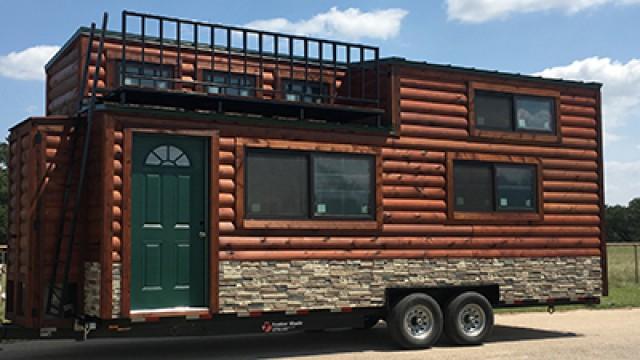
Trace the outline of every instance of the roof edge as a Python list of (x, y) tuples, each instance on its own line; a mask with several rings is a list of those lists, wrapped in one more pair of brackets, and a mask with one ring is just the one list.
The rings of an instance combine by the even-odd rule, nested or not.
[(479, 69), (471, 67), (457, 66), (456, 65), (431, 63), (424, 61), (417, 61), (411, 60), (401, 57), (386, 57), (380, 59), (380, 62), (385, 64), (416, 67), (420, 67), (438, 70), (450, 71), (468, 73), (519, 80), (530, 81), (558, 85), (566, 84), (593, 89), (600, 89), (603, 84), (599, 82), (573, 80), (550, 78), (524, 74), (498, 71), (494, 70)]

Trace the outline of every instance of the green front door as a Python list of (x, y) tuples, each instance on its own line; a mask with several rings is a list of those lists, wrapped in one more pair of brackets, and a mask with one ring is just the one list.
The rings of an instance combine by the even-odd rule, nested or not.
[(132, 238), (131, 275), (131, 310), (183, 307), (205, 307), (207, 303), (207, 294), (205, 285), (207, 278), (206, 272), (208, 260), (207, 253), (206, 203), (208, 198), (206, 187), (207, 139), (194, 137), (145, 134), (138, 133), (133, 138), (131, 234)]

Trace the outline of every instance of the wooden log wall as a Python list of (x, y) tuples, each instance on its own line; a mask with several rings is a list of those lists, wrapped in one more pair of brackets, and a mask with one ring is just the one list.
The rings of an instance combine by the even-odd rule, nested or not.
[[(81, 51), (80, 41), (71, 46), (63, 53), (59, 57), (50, 67), (46, 69), (46, 115), (66, 115), (74, 113), (77, 109), (80, 92), (81, 75), (84, 62)], [(82, 38), (82, 42), (87, 42), (87, 38)]]
[[(125, 128), (178, 129), (215, 129), (220, 131), (218, 179), (212, 179), (218, 191), (219, 256), (220, 260), (317, 259), (459, 257), (599, 256), (602, 243), (602, 176), (599, 89), (568, 83), (540, 82), (452, 70), (439, 70), (397, 65), (384, 66), (383, 73), (387, 74), (384, 103), (393, 118), (397, 133), (390, 135), (339, 132), (331, 130), (278, 129), (267, 126), (217, 123), (213, 114), (210, 122), (189, 120), (187, 112), (164, 115), (139, 115), (108, 114), (99, 134), (101, 150), (97, 151), (92, 176), (105, 198), (89, 203), (87, 224), (92, 228), (86, 236), (99, 242), (88, 241), (84, 259), (101, 261), (103, 271), (102, 316), (107, 318), (110, 301), (111, 268), (115, 263), (127, 267), (124, 250), (127, 237), (123, 222), (127, 215), (123, 199), (131, 195), (124, 193), (123, 153), (127, 151), (123, 134)], [(291, 229), (281, 228), (246, 229), (239, 218), (241, 174), (238, 170), (238, 142), (240, 138), (290, 142), (293, 148), (299, 142), (347, 146), (367, 146), (379, 149), (382, 174), (378, 187), (382, 216), (380, 227), (343, 228), (321, 227)], [(529, 157), (540, 161), (542, 217), (539, 221), (452, 221), (447, 191), (449, 185), (447, 160), (453, 152), (510, 157)], [(470, 128), (470, 84), (475, 81), (529, 88), (542, 88), (559, 92), (559, 141), (555, 143), (474, 137)], [(48, 79), (48, 101), (49, 113), (69, 113), (74, 87), (65, 85), (73, 75), (73, 56), (82, 58), (82, 44), (48, 68)], [(180, 88), (185, 91), (201, 91), (195, 81), (195, 69), (210, 69), (211, 58), (204, 54), (199, 55), (197, 67), (194, 54), (184, 51), (177, 74), (187, 83)], [(120, 58), (120, 46), (107, 42), (103, 68), (97, 69), (94, 81), (103, 89), (114, 86), (115, 65)], [(21, 235), (20, 190), (20, 172), (11, 171), (11, 225), (17, 242)], [(65, 165), (59, 149), (65, 142), (64, 129), (46, 129), (46, 158)], [(55, 209), (62, 192), (59, 178), (52, 175), (47, 186), (50, 192), (43, 210), (44, 219), (57, 220)], [(286, 65), (276, 75), (274, 64), (264, 64), (263, 98), (276, 87), (278, 76), (288, 77)], [(12, 169), (22, 169), (21, 157), (14, 157), (25, 144), (15, 136), (11, 141)], [(216, 57), (215, 69), (227, 71), (226, 56)], [(165, 50), (165, 63), (177, 65), (176, 53)], [(140, 57), (140, 49), (129, 45), (129, 56), (133, 61)], [(17, 275), (23, 259), (15, 252), (16, 264), (10, 264)], [(232, 58), (232, 67), (238, 71), (245, 66), (241, 59)], [(146, 61), (154, 61), (154, 49), (147, 49)], [(259, 67), (249, 60), (248, 71), (256, 73)]]
[[(72, 44), (68, 50), (47, 69), (47, 114), (72, 115), (77, 109), (78, 99), (88, 43), (87, 35), (82, 35)], [(212, 58), (210, 51), (198, 51), (197, 56), (195, 51), (187, 48), (183, 48), (178, 58), (178, 52), (166, 46), (162, 51), (163, 59), (162, 63), (172, 67), (176, 81), (172, 89), (187, 92), (207, 93), (201, 84), (203, 70), (228, 71), (229, 59), (225, 53), (219, 52)], [(300, 64), (294, 65), (292, 75), (290, 62), (282, 60), (280, 63), (248, 57), (246, 62), (242, 56), (232, 55), (230, 64), (232, 73), (241, 74), (245, 72), (245, 65), (247, 75), (257, 77), (257, 97), (272, 99), (280, 96), (273, 90), (279, 90), (281, 78), (292, 78), (302, 80), (305, 76), (305, 67)], [(113, 39), (106, 39), (100, 69), (96, 68), (98, 45), (97, 40), (93, 43), (87, 82), (83, 96), (89, 96), (94, 82), (97, 81), (98, 96), (102, 96), (102, 91), (117, 87), (119, 82), (117, 77), (122, 56), (121, 44)], [(144, 59), (146, 63), (160, 64), (160, 49), (148, 44), (144, 50)], [(127, 61), (138, 62), (142, 60), (142, 48), (138, 43), (127, 44)], [(339, 88), (344, 72), (327, 69), (322, 76), (323, 82), (333, 84), (333, 78), (338, 77), (335, 86)], [(306, 70), (309, 79), (319, 81), (320, 71), (309, 66)], [(258, 77), (262, 72), (262, 79)]]
[[(16, 286), (25, 288), (20, 296), (15, 293), (15, 304), (20, 306), (8, 315), (19, 324), (30, 327), (61, 324), (55, 320), (45, 321), (42, 315), (46, 298), (45, 290), (49, 284), (59, 232), (60, 222), (64, 216), (68, 221), (71, 217), (71, 210), (63, 214), (64, 183), (71, 162), (80, 163), (81, 152), (77, 152), (73, 160), (70, 156), (70, 140), (74, 132), (73, 119), (52, 116), (47, 118), (31, 118), (12, 130), (10, 144), (10, 256), (9, 279), (15, 282)], [(103, 221), (98, 212), (102, 211), (104, 196), (85, 196), (81, 204), (68, 282), (79, 290), (83, 289), (84, 261), (99, 261), (103, 233), (96, 225)], [(101, 181), (100, 169), (102, 153), (96, 145), (104, 133), (104, 128), (96, 127), (92, 133), (93, 140), (86, 182), (89, 194)], [(78, 290), (75, 304), (82, 310), (83, 293)], [(71, 205), (75, 200), (75, 193), (71, 192), (69, 200)], [(84, 138), (81, 134), (78, 140), (81, 144)], [(78, 183), (72, 182), (72, 188)]]
[[(430, 71), (422, 71), (400, 67), (397, 71), (398, 135), (388, 138), (382, 148), (383, 172), (382, 184), (384, 221), (380, 232), (328, 229), (324, 231), (246, 230), (227, 220), (233, 217), (233, 194), (221, 192), (221, 215), (220, 258), (230, 260), (335, 258), (376, 258), (446, 256), (597, 256), (601, 245), (600, 190), (601, 168), (598, 162), (598, 113), (597, 90), (563, 84), (556, 86), (531, 82), (511, 80), (511, 85), (525, 87), (544, 87), (560, 91), (560, 142), (551, 144), (528, 141), (494, 141), (470, 136), (468, 85), (471, 81), (505, 83), (503, 79), (496, 80), (486, 76)], [(541, 162), (543, 215), (541, 221), (476, 221), (456, 222), (449, 219), (447, 197), (447, 155), (454, 152), (495, 155), (531, 157)], [(233, 188), (231, 181), (235, 168), (221, 164), (221, 189)], [(279, 131), (273, 135), (298, 140), (331, 141), (311, 134), (308, 138)], [(337, 134), (332, 140), (342, 142)], [(224, 152), (221, 159), (232, 156)], [(352, 138), (347, 143), (362, 141)]]
[(29, 310), (34, 300), (30, 294), (33, 286), (32, 259), (34, 252), (32, 241), (32, 215), (29, 210), (31, 203), (31, 193), (33, 186), (32, 176), (36, 166), (33, 143), (33, 130), (29, 124), (25, 124), (14, 129), (9, 139), (9, 212), (8, 221), (9, 225), (7, 283), (7, 300), (6, 317), (18, 324), (25, 326), (31, 326), (34, 322)]

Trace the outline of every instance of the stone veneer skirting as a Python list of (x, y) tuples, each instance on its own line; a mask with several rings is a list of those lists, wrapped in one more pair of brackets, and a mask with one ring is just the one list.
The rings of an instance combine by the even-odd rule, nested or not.
[(84, 262), (84, 314), (91, 316), (99, 316), (100, 312), (100, 292), (101, 270), (100, 262)]
[(4, 301), (6, 300), (6, 296), (5, 283), (1, 280), (4, 279), (6, 280), (7, 269), (7, 265), (5, 264), (0, 264), (0, 300), (0, 305), (4, 305)]
[(334, 309), (344, 307), (368, 307), (383, 306), (386, 287), (422, 287), (444, 285), (457, 285), (485, 283), (496, 283), (500, 285), (500, 301), (531, 299), (559, 298), (601, 295), (601, 270), (599, 257), (541, 257), (537, 258), (442, 258), (420, 259), (259, 261), (220, 261), (219, 289), (220, 311), (224, 313), (254, 311), (283, 311), (299, 309)]
[(112, 318), (120, 318), (121, 306), (121, 271), (122, 265), (119, 263), (114, 263), (112, 266)]

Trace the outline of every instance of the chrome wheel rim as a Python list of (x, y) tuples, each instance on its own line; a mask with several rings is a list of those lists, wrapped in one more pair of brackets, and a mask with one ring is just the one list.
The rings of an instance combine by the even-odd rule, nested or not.
[(422, 340), (428, 337), (433, 330), (433, 314), (430, 309), (423, 305), (413, 305), (406, 313), (404, 319), (404, 327), (410, 336), (416, 339)]
[(486, 318), (485, 313), (481, 306), (477, 304), (472, 303), (464, 306), (461, 310), (458, 315), (458, 326), (466, 336), (475, 337), (481, 334), (485, 328), (486, 324)]

